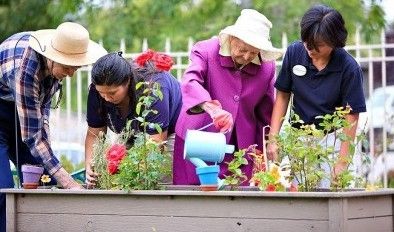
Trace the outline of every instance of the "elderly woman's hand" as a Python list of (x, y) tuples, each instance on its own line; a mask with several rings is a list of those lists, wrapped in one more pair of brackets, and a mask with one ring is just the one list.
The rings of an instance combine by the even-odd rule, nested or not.
[(219, 101), (215, 100), (210, 100), (212, 101), (203, 102), (205, 103), (201, 104), (201, 108), (208, 113), (211, 117), (216, 128), (220, 130), (220, 132), (225, 133), (230, 132), (233, 126), (233, 118), (231, 114), (227, 111), (222, 109), (222, 107)]
[(233, 119), (232, 114), (222, 109), (217, 109), (211, 116), (211, 117), (216, 128), (220, 130), (220, 132), (225, 133), (230, 132), (233, 126)]

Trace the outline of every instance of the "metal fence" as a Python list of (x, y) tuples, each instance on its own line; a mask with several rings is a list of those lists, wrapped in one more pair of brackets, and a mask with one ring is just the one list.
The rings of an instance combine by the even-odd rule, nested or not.
[[(52, 140), (56, 143), (62, 142), (83, 144), (86, 131), (85, 113), (86, 111), (86, 98), (90, 81), (91, 65), (78, 70), (76, 74), (76, 78), (67, 78), (64, 85), (66, 98), (64, 107), (53, 112), (51, 116), (51, 122)], [(375, 88), (380, 87), (384, 88), (390, 84), (394, 85), (394, 43), (386, 43), (386, 33), (382, 30), (380, 38), (380, 43), (374, 44), (361, 44), (360, 34), (356, 33), (354, 40), (354, 44), (346, 46), (345, 49), (353, 56), (363, 69), (364, 73), (365, 92), (366, 98), (373, 98)], [(390, 128), (383, 126), (377, 136), (376, 133), (376, 127), (373, 131), (374, 120), (383, 120), (383, 125), (390, 125), (393, 117), (387, 117), (391, 111), (390, 107), (383, 103), (383, 118), (375, 118), (373, 114), (363, 116), (364, 120), (368, 117), (368, 136), (370, 144), (369, 151), (373, 158), (379, 153), (383, 154), (383, 161), (386, 159), (390, 149), (389, 145), (393, 143), (390, 139), (389, 132)], [(193, 40), (189, 38), (188, 51), (182, 52), (177, 52), (171, 51), (171, 43), (170, 39), (166, 39), (163, 51), (173, 57), (175, 63), (171, 71), (180, 80), (189, 62), (188, 55), (193, 44)], [(119, 51), (123, 51), (124, 57), (129, 58), (134, 58), (139, 52), (129, 53), (126, 50), (126, 42), (121, 39)], [(288, 45), (286, 34), (283, 32), (282, 41), (282, 47), (284, 51)], [(148, 41), (145, 39), (142, 43), (142, 51), (148, 49)], [(276, 64), (279, 71), (282, 61), (278, 60)], [(377, 149), (377, 140), (380, 141), (381, 148)], [(387, 101), (385, 93), (383, 101)], [(372, 107), (367, 109), (372, 112)], [(75, 102), (71, 103), (74, 97)], [(387, 162), (383, 162), (387, 167)], [(394, 110), (394, 105), (391, 106)], [(393, 70), (392, 72), (387, 70)]]

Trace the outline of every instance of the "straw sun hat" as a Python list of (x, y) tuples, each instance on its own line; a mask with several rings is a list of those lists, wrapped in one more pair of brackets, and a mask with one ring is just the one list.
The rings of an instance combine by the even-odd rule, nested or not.
[(263, 15), (257, 11), (252, 9), (245, 9), (241, 11), (241, 14), (236, 21), (234, 25), (229, 26), (222, 30), (219, 34), (219, 39), (221, 46), (227, 42), (229, 35), (236, 37), (240, 39), (246, 43), (252, 46), (261, 50), (261, 58), (266, 61), (270, 60), (274, 60), (282, 56), (283, 53), (281, 49), (274, 48), (270, 40), (270, 30), (272, 27), (272, 23)]
[(71, 66), (82, 66), (92, 64), (99, 58), (107, 53), (103, 47), (96, 43), (90, 40), (88, 31), (84, 27), (79, 24), (70, 22), (64, 22), (55, 29), (40, 30), (33, 32), (29, 40), (30, 47), (47, 58), (61, 64)]

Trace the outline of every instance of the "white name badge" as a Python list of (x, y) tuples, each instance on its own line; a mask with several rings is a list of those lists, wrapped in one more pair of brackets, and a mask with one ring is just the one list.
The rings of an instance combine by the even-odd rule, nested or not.
[(292, 69), (293, 73), (298, 76), (304, 76), (306, 73), (307, 72), (306, 67), (305, 67), (301, 65), (295, 65)]

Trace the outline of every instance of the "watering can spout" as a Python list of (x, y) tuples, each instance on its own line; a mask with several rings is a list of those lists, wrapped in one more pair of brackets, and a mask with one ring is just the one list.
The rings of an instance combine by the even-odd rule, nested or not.
[(230, 153), (230, 154), (234, 153), (235, 149), (234, 145), (230, 145), (228, 143), (225, 147), (225, 153)]
[(208, 166), (204, 161), (198, 158), (189, 158), (190, 162), (192, 162), (197, 168), (204, 167)]

